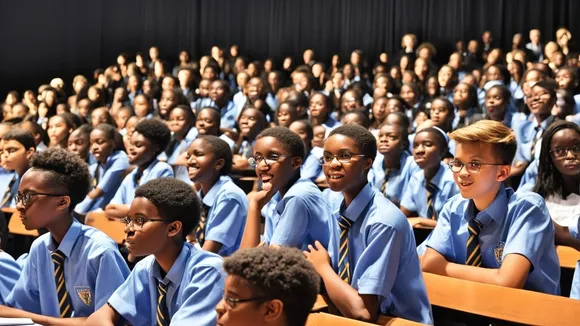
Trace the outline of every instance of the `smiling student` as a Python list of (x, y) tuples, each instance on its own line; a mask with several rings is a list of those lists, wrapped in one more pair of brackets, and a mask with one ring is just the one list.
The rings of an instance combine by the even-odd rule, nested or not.
[(316, 300), (320, 285), (320, 279), (313, 268), (300, 251), (293, 248), (279, 248), (260, 247), (241, 250), (223, 261), (226, 274), (224, 297), (216, 307), (218, 318), (218, 325), (223, 326), (304, 326), (311, 309)]
[(129, 210), (130, 203), (133, 201), (135, 191), (139, 186), (144, 184), (153, 179), (163, 177), (174, 177), (173, 169), (167, 163), (158, 161), (156, 158), (167, 146), (170, 140), (170, 132), (165, 123), (158, 119), (153, 118), (140, 121), (131, 136), (130, 145), (128, 149), (128, 154), (129, 164), (137, 166), (134, 170), (126, 176), (110, 203), (106, 207), (105, 212), (108, 217), (120, 219), (126, 216)]
[(136, 257), (147, 256), (136, 265), (129, 277), (109, 298), (107, 304), (90, 316), (85, 325), (112, 325), (123, 322), (133, 325), (193, 325), (212, 326), (216, 324), (216, 313), (214, 309), (222, 297), (224, 286), (224, 277), (221, 272), (222, 259), (218, 255), (201, 250), (186, 242), (186, 235), (190, 233), (199, 222), (200, 212), (200, 201), (190, 185), (173, 178), (159, 178), (150, 181), (137, 189), (128, 214), (124, 221), (126, 225), (126, 245), (131, 255)]
[(188, 171), (190, 180), (200, 188), (198, 194), (202, 202), (202, 207), (199, 225), (195, 229), (196, 240), (203, 249), (225, 256), (230, 255), (239, 248), (242, 238), (248, 207), (248, 200), (243, 190), (236, 185), (228, 175), (232, 169), (233, 156), (229, 145), (224, 141), (216, 136), (206, 135), (197, 138), (188, 149), (186, 157)]
[(306, 249), (308, 245), (318, 241), (325, 246), (331, 245), (331, 235), (336, 227), (327, 204), (322, 198), (320, 190), (310, 179), (300, 179), (300, 170), (305, 154), (303, 142), (300, 137), (287, 128), (281, 127), (274, 127), (263, 131), (257, 137), (253, 155), (249, 160), (251, 166), (254, 166), (258, 177), (262, 182), (262, 190), (254, 194), (250, 199), (247, 218), (241, 248), (256, 247), (260, 242), (260, 225), (261, 215), (265, 217), (265, 228), (262, 241), (268, 244)]
[(437, 224), (426, 244), (427, 248), (422, 260), (422, 271), (473, 281), (558, 295), (560, 291), (560, 267), (554, 243), (554, 227), (543, 198), (537, 194), (530, 192), (515, 192), (510, 188), (506, 188), (503, 183), (510, 176), (510, 169), (517, 145), (511, 130), (498, 121), (482, 120), (452, 133), (450, 137), (457, 142), (456, 158), (449, 163), (454, 179), (462, 194), (453, 197), (446, 203), (439, 215)]
[[(98, 230), (83, 225), (71, 216), (73, 207), (84, 198), (89, 189), (90, 179), (87, 165), (76, 155), (61, 149), (54, 148), (38, 153), (32, 158), (30, 170), (22, 177), (17, 196), (17, 208), (24, 227), (28, 230), (47, 228), (48, 232), (34, 241), (22, 273), (13, 290), (5, 301), (7, 306), (0, 306), (0, 317), (29, 318), (40, 324), (81, 324), (86, 317), (105, 304), (111, 295), (129, 274), (129, 270), (122, 258), (114, 241)], [(74, 318), (69, 321), (57, 319), (70, 317)]]
[(323, 168), (330, 190), (341, 193), (332, 199), (333, 217), (340, 228), (333, 231), (333, 239), (340, 244), (331, 249), (317, 241), (314, 245), (309, 245), (306, 255), (322, 278), (329, 297), (334, 304), (345, 317), (374, 322), (379, 314), (388, 314), (427, 324), (433, 324), (433, 319), (417, 254), (414, 234), (404, 214), (367, 181), (367, 175), (372, 166), (377, 151), (376, 140), (369, 130), (357, 125), (344, 125), (333, 130), (324, 144)]

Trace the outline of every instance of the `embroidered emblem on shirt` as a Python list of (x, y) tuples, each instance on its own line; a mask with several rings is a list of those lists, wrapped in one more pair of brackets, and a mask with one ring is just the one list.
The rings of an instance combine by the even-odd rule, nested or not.
[(86, 305), (90, 307), (92, 306), (92, 293), (90, 287), (75, 287), (76, 292), (80, 300)]
[(496, 261), (500, 266), (502, 265), (503, 255), (503, 251), (505, 246), (505, 242), (500, 242), (502, 241), (498, 242), (494, 248), (494, 254)]

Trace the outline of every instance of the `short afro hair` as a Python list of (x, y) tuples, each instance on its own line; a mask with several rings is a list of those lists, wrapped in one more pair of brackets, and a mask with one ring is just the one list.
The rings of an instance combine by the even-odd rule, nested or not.
[(232, 151), (230, 147), (227, 142), (216, 136), (210, 135), (203, 135), (198, 137), (210, 146), (212, 152), (215, 160), (224, 159), (224, 165), (220, 171), (220, 175), (228, 175), (231, 173), (233, 164), (233, 156)]
[(18, 142), (23, 145), (23, 147), (27, 150), (31, 148), (36, 148), (36, 145), (33, 134), (26, 130), (21, 128), (13, 128), (7, 132), (3, 135), (2, 139), (6, 141), (10, 140), (14, 140)]
[(167, 125), (162, 121), (156, 118), (154, 118), (141, 120), (135, 127), (135, 131), (142, 135), (150, 141), (153, 145), (157, 145), (159, 148), (156, 154), (162, 153), (167, 147), (171, 139), (171, 133)]
[(34, 155), (31, 161), (31, 168), (35, 170), (44, 171), (48, 179), (47, 183), (52, 187), (64, 188), (70, 198), (71, 202), (68, 210), (72, 212), (77, 204), (81, 202), (87, 195), (91, 186), (91, 176), (89, 170), (88, 164), (81, 158), (77, 155), (64, 149), (56, 148), (51, 148), (44, 151), (38, 152)]
[(290, 153), (292, 157), (300, 157), (304, 161), (305, 156), (305, 152), (304, 143), (300, 137), (289, 129), (285, 127), (275, 127), (264, 130), (255, 138), (258, 139), (265, 137), (272, 137), (282, 144), (283, 147)]
[(174, 178), (167, 177), (154, 179), (137, 188), (135, 192), (135, 198), (142, 197), (152, 202), (159, 212), (161, 216), (170, 222), (179, 221), (182, 223), (182, 241), (186, 241), (186, 236), (192, 232), (199, 222), (200, 216), (200, 200), (191, 186), (184, 182)]
[(282, 301), (283, 305), (284, 315), (288, 325), (304, 325), (316, 300), (320, 285), (320, 278), (312, 266), (300, 251), (294, 248), (283, 247), (279, 248), (258, 247), (240, 250), (224, 260), (223, 266), (226, 273), (230, 276), (237, 276), (247, 283), (254, 296), (262, 296), (270, 300), (276, 299)]
[(327, 139), (334, 135), (342, 135), (350, 138), (354, 140), (358, 148), (364, 156), (373, 160), (375, 159), (377, 151), (377, 143), (376, 139), (370, 131), (363, 127), (358, 125), (351, 124), (347, 125), (340, 126), (331, 131)]

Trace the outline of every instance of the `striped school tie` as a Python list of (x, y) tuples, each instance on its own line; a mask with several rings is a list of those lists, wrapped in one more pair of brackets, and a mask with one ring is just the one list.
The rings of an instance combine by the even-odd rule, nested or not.
[(157, 305), (156, 322), (157, 320), (156, 326), (165, 326), (169, 325), (170, 321), (168, 310), (166, 302), (167, 302), (166, 297), (168, 286), (162, 282), (158, 281), (158, 285), (157, 290), (158, 290)]
[(350, 267), (348, 253), (349, 255), (348, 231), (353, 226), (353, 222), (347, 218), (342, 215), (339, 221), (340, 231), (341, 229), (340, 235), (339, 266), (338, 264), (339, 272), (339, 277), (350, 285)]
[(475, 219), (471, 219), (468, 223), (468, 227), (469, 237), (466, 245), (467, 249), (466, 261), (466, 265), (476, 266), (480, 266), (482, 263), (481, 249), (479, 241), (478, 236), (483, 228), (483, 225), (479, 221)]
[[(534, 138), (531, 145), (530, 154), (530, 161), (533, 161), (535, 157), (536, 146), (539, 139), (541, 139), (542, 135), (543, 135), (543, 131), (540, 126), (536, 126), (538, 127), (535, 127), (535, 131)], [(540, 133), (537, 132), (541, 131), (540, 132)]]
[(134, 180), (135, 188), (139, 187), (140, 181), (143, 175), (143, 171), (140, 171), (137, 167), (137, 171), (134, 176)]
[(72, 313), (72, 307), (70, 298), (66, 289), (64, 271), (64, 262), (66, 257), (61, 251), (57, 250), (52, 253), (51, 256), (54, 263), (54, 274), (56, 285), (56, 289), (58, 297), (60, 312), (60, 318), (66, 318), (71, 317)]
[(100, 176), (100, 165), (97, 165), (97, 169), (96, 167), (95, 172), (93, 178), (93, 188), (96, 188), (99, 182)]
[(205, 231), (207, 219), (207, 215), (210, 208), (210, 207), (202, 203), (202, 208), (200, 216), (200, 220), (198, 225), (196, 229), (196, 236), (198, 243), (199, 241), (200, 246), (203, 246), (205, 239)]
[(14, 176), (7, 186), (5, 190), (4, 195), (2, 198), (2, 202), (0, 203), (0, 207), (4, 207), (5, 204), (11, 199), (12, 195), (12, 194), (11, 190), (16, 180), (16, 176)]
[(381, 187), (381, 191), (383, 194), (387, 194), (386, 193), (388, 182), (388, 177), (391, 170), (390, 168), (387, 168), (383, 171), (385, 172), (385, 176)]
[(437, 190), (437, 187), (432, 183), (428, 181), (426, 181), (425, 185), (427, 197), (427, 216), (425, 217), (435, 220), (437, 220), (437, 213), (434, 207), (434, 196)]

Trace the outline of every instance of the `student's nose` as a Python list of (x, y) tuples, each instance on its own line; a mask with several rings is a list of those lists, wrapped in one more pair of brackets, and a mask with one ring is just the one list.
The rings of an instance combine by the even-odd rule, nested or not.
[(216, 311), (219, 319), (223, 314), (224, 314), (226, 310), (225, 305), (225, 300), (222, 298), (218, 303), (216, 306)]
[(566, 159), (574, 160), (577, 156), (576, 153), (575, 155), (572, 149), (568, 149), (566, 152)]

